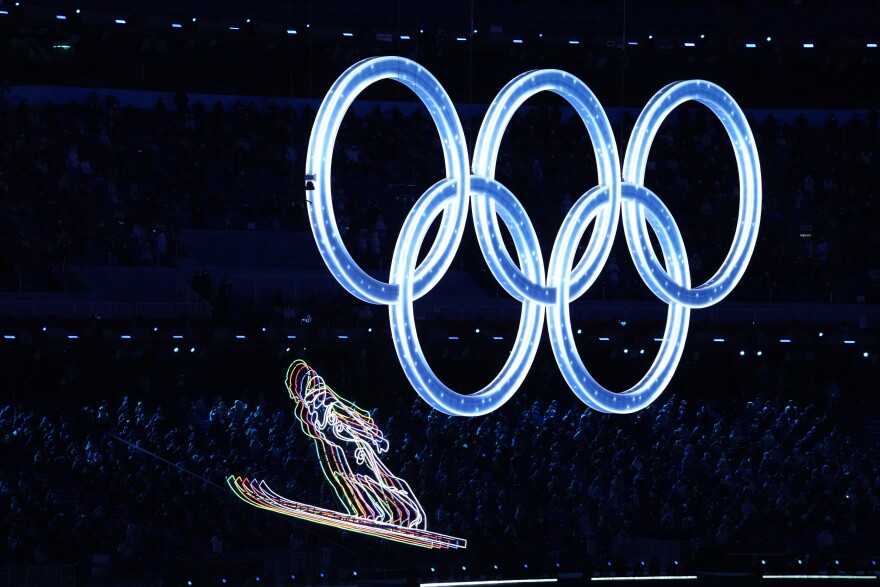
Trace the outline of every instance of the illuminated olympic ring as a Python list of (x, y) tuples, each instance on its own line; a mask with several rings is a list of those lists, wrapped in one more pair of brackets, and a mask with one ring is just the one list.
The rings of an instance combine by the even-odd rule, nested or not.
[[(306, 179), (314, 183), (309, 209), (311, 223), (321, 255), (340, 284), (362, 301), (389, 305), (393, 342), (406, 375), (418, 393), (434, 408), (452, 415), (479, 415), (491, 412), (508, 400), (522, 383), (535, 356), (546, 310), (552, 348), (564, 378), (576, 395), (592, 408), (608, 413), (631, 413), (650, 405), (667, 386), (681, 358), (692, 308), (705, 308), (723, 299), (740, 281), (756, 244), (761, 208), (761, 175), (753, 134), (741, 109), (723, 89), (709, 82), (694, 80), (670, 84), (655, 95), (638, 118), (625, 154), (622, 175), (616, 144), (608, 118), (591, 90), (576, 77), (556, 69), (527, 72), (510, 81), (490, 105), (477, 138), (471, 173), (463, 130), (451, 100), (437, 80), (417, 63), (400, 57), (381, 57), (363, 60), (345, 71), (330, 89), (317, 114), (307, 152)], [(425, 191), (406, 218), (394, 251), (388, 284), (374, 279), (355, 263), (341, 239), (333, 211), (330, 185), (333, 148), (344, 114), (364, 88), (381, 79), (393, 79), (409, 87), (425, 104), (440, 133), (447, 177)], [(664, 118), (680, 104), (692, 100), (704, 104), (718, 117), (732, 142), (739, 172), (740, 206), (733, 244), (716, 274), (702, 285), (692, 289), (684, 243), (673, 217), (657, 196), (643, 185), (649, 149)], [(481, 250), (493, 275), (508, 293), (523, 304), (517, 337), (507, 362), (491, 383), (475, 394), (460, 394), (448, 388), (433, 374), (420, 349), (413, 314), (413, 301), (429, 292), (448, 270), (458, 247), (470, 203)], [(520, 201), (493, 177), (502, 136), (514, 113), (528, 98), (544, 90), (561, 95), (579, 115), (591, 137), (598, 169), (598, 186), (587, 191), (570, 209), (556, 238), (546, 274), (536, 232)], [(609, 255), (621, 213), (629, 248), (640, 276), (655, 295), (669, 305), (666, 328), (658, 354), (645, 376), (629, 390), (616, 394), (594, 380), (580, 359), (572, 335), (568, 305), (593, 285)], [(433, 220), (442, 213), (438, 236), (422, 263), (417, 265), (419, 249)], [(515, 244), (518, 262), (511, 259), (502, 241), (498, 219), (504, 222)], [(577, 246), (590, 223), (596, 224), (584, 254), (575, 265)], [(648, 223), (657, 236), (663, 257), (663, 266), (651, 246)]]

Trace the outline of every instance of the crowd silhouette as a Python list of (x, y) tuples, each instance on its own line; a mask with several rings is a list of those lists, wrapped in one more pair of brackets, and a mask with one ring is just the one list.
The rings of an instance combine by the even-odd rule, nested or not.
[[(152, 110), (120, 105), (112, 95), (64, 104), (31, 104), (6, 92), (0, 108), (0, 198), (4, 238), (1, 263), (4, 290), (21, 288), (24, 275), (34, 282), (28, 289), (59, 290), (69, 264), (170, 264), (186, 250), (179, 233), (186, 229), (309, 230), (302, 185), (305, 150), (315, 111), (273, 100), (265, 109), (240, 100), (232, 105), (193, 103), (181, 92), (170, 106), (160, 99)], [(855, 302), (875, 300), (880, 279), (880, 221), (873, 179), (878, 163), (878, 113), (842, 112), (827, 114), (757, 114), (751, 118), (763, 170), (764, 200), (761, 237), (749, 270), (735, 296), (742, 301)], [(444, 174), (438, 134), (426, 111), (391, 104), (368, 112), (351, 110), (340, 131), (333, 160), (334, 205), (339, 225), (354, 257), (368, 268), (388, 268), (397, 228), (417, 197)], [(646, 181), (672, 211), (687, 242), (700, 242), (688, 254), (696, 283), (708, 278), (727, 253), (738, 206), (736, 165), (722, 126), (706, 108), (686, 105), (663, 125), (652, 147)], [(552, 100), (523, 108), (507, 129), (497, 167), (497, 176), (524, 204), (548, 253), (565, 211), (596, 182), (592, 148), (582, 122), (562, 105)], [(602, 284), (627, 292), (619, 295), (640, 296), (635, 269), (619, 255), (606, 268)], [(626, 111), (614, 123), (621, 153), (635, 117)], [(469, 143), (474, 140), (481, 114), (463, 118)], [(464, 249), (462, 264), (476, 273), (485, 273), (478, 262), (468, 266), (475, 250)]]

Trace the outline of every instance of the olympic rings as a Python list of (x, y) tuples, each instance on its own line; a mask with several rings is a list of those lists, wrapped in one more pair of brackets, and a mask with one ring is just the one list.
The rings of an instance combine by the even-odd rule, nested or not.
[[(490, 105), (476, 140), (472, 171), (468, 169), (468, 155), (462, 127), (449, 96), (435, 78), (415, 62), (399, 57), (368, 58), (352, 66), (334, 83), (317, 113), (307, 153), (306, 179), (313, 182), (309, 210), (310, 222), (321, 254), (335, 278), (351, 293), (365, 302), (388, 305), (393, 341), (404, 372), (419, 395), (435, 408), (450, 415), (482, 415), (497, 409), (517, 391), (535, 358), (546, 310), (551, 345), (562, 375), (575, 394), (590, 407), (607, 413), (631, 413), (650, 405), (667, 387), (682, 355), (691, 309), (709, 307), (728, 295), (743, 276), (757, 240), (762, 198), (760, 166), (754, 138), (743, 111), (723, 89), (707, 81), (693, 80), (671, 84), (655, 94), (637, 120), (621, 167), (610, 122), (594, 94), (580, 79), (559, 70), (540, 70), (524, 73), (507, 84)], [(374, 279), (355, 263), (342, 241), (333, 213), (330, 174), (333, 146), (344, 115), (359, 93), (379, 79), (395, 79), (410, 88), (426, 106), (441, 136), (447, 177), (426, 190), (407, 215), (394, 250), (388, 284)], [(643, 185), (649, 150), (661, 123), (678, 105), (691, 100), (704, 104), (719, 118), (733, 144), (740, 182), (740, 205), (733, 243), (718, 271), (705, 283), (692, 289), (684, 243), (674, 218), (658, 197)], [(434, 374), (421, 352), (413, 315), (413, 302), (431, 290), (448, 270), (457, 249), (471, 204), (481, 252), (498, 283), (523, 305), (517, 337), (507, 362), (490, 384), (475, 394), (460, 394), (448, 388)], [(546, 274), (536, 231), (520, 201), (493, 177), (501, 139), (514, 113), (528, 98), (542, 91), (556, 92), (572, 106), (583, 122), (594, 146), (599, 185), (587, 191), (570, 209), (555, 240)], [(593, 285), (609, 256), (621, 214), (627, 243), (639, 274), (652, 292), (669, 305), (666, 328), (659, 352), (645, 376), (629, 390), (617, 393), (603, 388), (584, 366), (573, 340), (568, 306)], [(432, 223), (442, 213), (438, 237), (419, 266), (418, 253)], [(514, 262), (503, 243), (498, 218), (511, 234), (518, 258)], [(582, 258), (575, 264), (578, 243), (592, 222), (595, 226)], [(648, 224), (659, 240), (664, 265), (659, 261), (650, 243)]]

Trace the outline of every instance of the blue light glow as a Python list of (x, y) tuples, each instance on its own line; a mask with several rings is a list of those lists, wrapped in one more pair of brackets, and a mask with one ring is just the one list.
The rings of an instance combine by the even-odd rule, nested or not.
[[(614, 133), (601, 104), (589, 88), (575, 76), (559, 70), (535, 70), (514, 78), (500, 92), (487, 111), (475, 143), (472, 165), (468, 162), (467, 142), (454, 106), (440, 83), (417, 63), (399, 56), (365, 59), (346, 70), (331, 87), (316, 116), (307, 153), (306, 176), (315, 188), (307, 192), (310, 222), (322, 257), (339, 284), (364, 302), (389, 305), (392, 337), (403, 370), (419, 395), (438, 410), (451, 415), (482, 415), (503, 405), (522, 384), (535, 357), (546, 313), (551, 344), (560, 370), (573, 392), (590, 407), (608, 413), (632, 413), (652, 403), (668, 385), (683, 353), (691, 310), (717, 304), (733, 290), (745, 271), (757, 240), (762, 198), (760, 166), (752, 132), (741, 109), (723, 89), (707, 81), (693, 80), (669, 84), (650, 100), (636, 122), (621, 167)], [(425, 105), (440, 135), (447, 177), (430, 187), (416, 202), (404, 222), (395, 247), (387, 284), (370, 276), (354, 262), (340, 236), (332, 206), (331, 172), (334, 144), (346, 111), (365, 88), (382, 79), (394, 79), (411, 89)], [(649, 151), (660, 125), (676, 107), (691, 100), (704, 104), (719, 118), (733, 146), (740, 185), (739, 210), (733, 244), (719, 269), (706, 283), (692, 288), (684, 243), (675, 220), (656, 194), (644, 186)], [(480, 249), (494, 277), (505, 291), (522, 303), (521, 319), (514, 345), (502, 370), (485, 388), (471, 395), (459, 394), (442, 384), (425, 361), (416, 332), (413, 302), (431, 290), (447, 272), (456, 254), (471, 204)], [(493, 177), (503, 134), (518, 108), (531, 97), (546, 90), (558, 94), (571, 105), (583, 123), (593, 144), (599, 185), (587, 190), (569, 210), (557, 235), (546, 270), (535, 228), (518, 199)], [(628, 247), (642, 280), (659, 299), (668, 304), (667, 324), (657, 356), (645, 376), (632, 388), (619, 394), (603, 388), (587, 371), (574, 344), (569, 308), (598, 278), (609, 256), (621, 214)], [(419, 264), (421, 246), (439, 215), (438, 237)], [(501, 222), (511, 235), (517, 258), (513, 260), (502, 239)], [(578, 246), (590, 226), (593, 230), (583, 254), (577, 259)], [(651, 243), (649, 225), (661, 247), (662, 264)]]

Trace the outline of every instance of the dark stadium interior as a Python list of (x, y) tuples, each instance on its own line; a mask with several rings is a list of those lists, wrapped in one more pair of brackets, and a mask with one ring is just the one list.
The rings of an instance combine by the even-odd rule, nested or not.
[[(807, 575), (835, 582), (880, 578), (880, 192), (880, 4), (872, 0), (486, 0), (422, 2), (144, 0), (0, 0), (0, 365), (7, 374), (0, 406), (0, 586), (394, 585), (520, 580), (579, 585), (607, 579), (802, 584)], [(560, 373), (546, 332), (521, 389), (498, 411), (474, 418), (444, 415), (417, 395), (399, 364), (385, 307), (362, 303), (336, 282), (314, 244), (303, 181), (307, 148), (318, 108), (332, 83), (357, 60), (385, 54), (411, 58), (435, 75), (455, 103), (471, 154), (488, 105), (506, 83), (529, 69), (552, 68), (572, 72), (595, 92), (611, 123), (621, 157), (639, 112), (658, 90), (677, 80), (706, 79), (723, 87), (747, 114), (760, 158), (764, 199), (758, 242), (743, 279), (724, 302), (693, 312), (684, 353), (670, 385), (650, 407), (631, 415), (602, 414), (577, 399)], [(384, 461), (419, 495), (430, 530), (467, 539), (466, 550), (427, 550), (261, 511), (238, 500), (225, 484), (228, 474), (261, 478), (291, 500), (338, 508), (311, 442), (298, 424), (283, 376), (294, 359), (305, 359), (335, 390), (369, 411), (391, 445)], [(346, 114), (333, 151), (333, 204), (348, 251), (372, 275), (385, 280), (404, 218), (427, 189), (446, 175), (440, 139), (427, 109), (403, 85), (384, 80), (365, 91)], [(693, 284), (705, 283), (725, 259), (736, 228), (739, 181), (734, 153), (721, 122), (705, 107), (689, 102), (663, 123), (652, 146), (645, 184), (668, 206), (685, 240)], [(425, 358), (445, 384), (468, 393), (479, 391), (502, 369), (517, 336), (521, 305), (494, 279), (469, 221), (451, 269), (413, 308)], [(592, 143), (583, 123), (561, 97), (545, 92), (519, 108), (504, 136), (496, 176), (526, 207), (547, 260), (556, 234), (575, 201), (598, 181)], [(664, 335), (668, 308), (641, 281), (620, 228), (610, 257), (593, 286), (570, 306), (577, 350), (596, 379), (611, 390), (627, 390), (650, 368)]]

